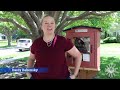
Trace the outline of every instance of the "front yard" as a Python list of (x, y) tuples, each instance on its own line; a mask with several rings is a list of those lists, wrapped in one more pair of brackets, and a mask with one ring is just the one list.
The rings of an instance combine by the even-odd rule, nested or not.
[[(96, 77), (94, 78), (99, 79), (120, 79), (120, 43), (110, 43), (112, 44), (108, 43), (110, 44), (101, 44), (100, 47), (100, 52), (101, 56), (100, 57), (101, 61), (100, 59), (101, 64), (100, 66), (100, 70)], [(22, 67), (22, 68), (26, 67), (26, 65), (28, 57), (27, 57), (25, 58), (24, 58), (17, 60), (14, 62), (12, 62), (8, 64), (0, 65), (0, 67), (12, 67), (10, 68), (18, 67), (16, 68), (20, 67), (18, 68)], [(9, 78), (16, 79), (25, 79), (27, 78), (25, 74), (24, 73), (20, 74), (22, 73), (0, 73), (0, 79), (5, 79)], [(27, 55), (29, 54), (29, 50), (28, 52), (22, 52), (18, 54), (18, 53), (14, 55), (13, 55), (10, 57), (22, 56), (26, 54)], [(10, 56), (5, 56), (3, 54), (4, 59), (6, 57), (6, 58)], [(1, 44), (2, 47), (5, 47), (3, 46), (5, 45)], [(106, 69), (109, 67), (109, 70)], [(0, 58), (2, 58), (1, 56)]]
[[(101, 69), (99, 73), (97, 74), (97, 78), (100, 79), (120, 79), (120, 43), (112, 43), (110, 44), (101, 44), (100, 46), (101, 50), (100, 48), (101, 55), (100, 60), (101, 58), (101, 64), (100, 69)], [(109, 67), (109, 72), (107, 68)]]

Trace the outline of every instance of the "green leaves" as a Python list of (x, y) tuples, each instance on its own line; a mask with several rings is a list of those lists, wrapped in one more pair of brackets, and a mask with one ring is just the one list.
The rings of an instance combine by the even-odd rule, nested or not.
[[(105, 31), (111, 30), (110, 29), (111, 25), (115, 22), (114, 14), (109, 14), (111, 15), (102, 16), (98, 16), (92, 15), (92, 18), (88, 19), (86, 19), (78, 20), (73, 23), (69, 25), (64, 28), (65, 29), (76, 26), (80, 26), (81, 25), (86, 26), (97, 27), (101, 28)], [(78, 15), (78, 12), (74, 12), (76, 13), (72, 13), (72, 15)], [(83, 11), (82, 10), (82, 12), (83, 12)], [(89, 15), (89, 17), (90, 17), (90, 16)]]
[(15, 20), (22, 25), (25, 25), (23, 26), (28, 27), (25, 21), (18, 15), (11, 12), (5, 11), (0, 11), (0, 18), (4, 18), (13, 19)]

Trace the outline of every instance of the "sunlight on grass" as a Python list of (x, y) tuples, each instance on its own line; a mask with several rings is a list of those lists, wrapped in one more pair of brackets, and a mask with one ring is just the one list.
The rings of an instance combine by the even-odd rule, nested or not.
[[(99, 62), (101, 62), (100, 69), (101, 69), (99, 73), (98, 73), (96, 77), (99, 79), (120, 79), (120, 43), (113, 43), (111, 44), (101, 44), (100, 49), (101, 47), (100, 51), (101, 55), (101, 59), (100, 57), (101, 61)], [(106, 69), (108, 65), (110, 65), (111, 64), (115, 66), (114, 68), (116, 71), (115, 73), (114, 71), (114, 76), (113, 77), (109, 77), (109, 75), (105, 72), (105, 68)]]
[(101, 44), (100, 47), (100, 52), (101, 56), (107, 57), (105, 56), (109, 57), (110, 56), (115, 57), (117, 57), (115, 56), (120, 57), (120, 43), (113, 43), (109, 44)]
[[(120, 79), (120, 58), (114, 57), (101, 57), (101, 63), (100, 70), (101, 68), (100, 72), (97, 74), (97, 78), (98, 77), (101, 79)], [(109, 77), (105, 71), (105, 70), (109, 64), (112, 64), (116, 66), (114, 68), (116, 69), (115, 76), (111, 77)]]
[[(0, 41), (0, 48), (5, 48), (9, 46), (7, 46), (8, 44), (7, 43), (9, 42), (7, 41)], [(16, 46), (17, 45), (16, 41), (12, 41), (11, 46)]]
[(25, 61), (25, 64), (27, 64), (28, 57), (24, 57), (24, 58), (17, 59), (17, 61)]
[(109, 48), (107, 47), (113, 47), (111, 48), (115, 47), (113, 48), (118, 47), (120, 48), (120, 43), (104, 43), (106, 44), (101, 44), (101, 48), (107, 48), (105, 47)]
[(3, 60), (9, 58), (13, 58), (23, 56), (24, 58), (24, 56), (28, 57), (30, 52), (31, 51), (27, 51), (23, 52), (19, 52), (12, 54), (5, 56), (7, 55), (0, 56), (0, 60)]

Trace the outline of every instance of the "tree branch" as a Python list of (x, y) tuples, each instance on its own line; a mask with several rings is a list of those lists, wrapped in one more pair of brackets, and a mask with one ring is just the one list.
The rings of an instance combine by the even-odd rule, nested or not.
[(108, 15), (117, 11), (104, 12), (103, 13), (101, 12), (102, 13), (95, 11), (85, 11), (85, 12), (81, 14), (77, 17), (67, 17), (67, 21), (74, 20), (72, 21), (76, 20), (80, 20), (86, 18), (88, 16), (94, 15), (95, 16), (103, 16)]
[(93, 16), (89, 17), (85, 17), (84, 19), (91, 19), (96, 18), (101, 19), (103, 17), (98, 17)]
[(56, 30), (58, 30), (58, 31), (55, 32), (59, 32), (59, 30), (62, 26), (66, 23), (66, 18), (64, 18), (64, 20), (57, 26)]
[(4, 28), (2, 29), (3, 33), (7, 36), (11, 36), (11, 34), (8, 27), (4, 26), (6, 27), (2, 27)]
[(38, 29), (38, 28), (36, 24), (27, 11), (22, 11), (22, 15), (21, 16), (26, 22), (29, 27), (30, 27), (32, 34), (39, 36)]
[[(64, 27), (69, 25), (73, 23), (77, 20), (90, 19), (94, 18), (96, 16), (103, 16), (108, 15), (115, 12), (115, 11), (108, 12), (104, 13), (95, 13), (95, 11), (87, 11), (81, 14), (77, 17), (72, 18), (70, 17), (66, 17), (66, 21), (70, 21), (65, 23), (63, 21), (64, 24), (61, 25), (57, 28), (59, 29), (63, 29)], [(101, 17), (96, 17), (99, 18)], [(95, 16), (92, 16), (93, 15)]]
[(54, 16), (54, 18), (57, 25), (58, 22), (62, 11), (55, 11)]
[(44, 14), (43, 11), (35, 11), (35, 12), (37, 16), (39, 20), (43, 15)]
[(4, 18), (0, 18), (0, 21), (5, 22), (10, 22), (17, 27), (21, 29), (27, 33), (30, 34), (30, 30), (25, 27), (26, 26), (21, 25), (16, 21), (13, 19)]
[(54, 17), (54, 15), (55, 11), (44, 11), (45, 13), (46, 14)]
[(103, 12), (104, 13), (96, 11), (91, 11), (91, 13), (90, 11), (91, 15), (99, 16), (103, 16), (108, 15), (112, 13), (117, 12), (115, 11)]
[(35, 12), (33, 11), (28, 11), (30, 15), (34, 21), (35, 22), (37, 23), (38, 19), (38, 18)]
[(64, 19), (65, 18), (66, 18), (68, 11), (64, 11), (62, 17), (61, 16), (61, 21), (60, 21), (61, 23)]
[[(62, 29), (66, 26), (72, 23), (77, 20), (84, 19), (84, 17), (89, 16), (91, 14), (89, 13), (91, 12), (87, 11), (81, 14), (77, 17), (71, 18), (73, 17), (65, 16), (60, 25), (58, 25), (57, 29), (59, 33), (60, 28), (61, 29)], [(67, 13), (67, 12), (66, 11), (66, 13)], [(68, 23), (68, 21), (69, 21), (69, 22)]]
[[(106, 13), (96, 13), (96, 11), (90, 11), (88, 12), (88, 11), (83, 13), (83, 14), (81, 14), (80, 16), (84, 16), (83, 18), (80, 18), (78, 17), (75, 20), (72, 20), (68, 23), (64, 25), (67, 26), (76, 21), (75, 20), (82, 20), (82, 19), (92, 19), (92, 18), (95, 18), (95, 16), (105, 16), (105, 15), (108, 15), (115, 12), (116, 11), (106, 12)], [(96, 17), (96, 18), (101, 18), (101, 17)], [(85, 15), (85, 16), (84, 15)], [(94, 16), (93, 16), (94, 15)], [(78, 18), (79, 18), (79, 19)]]
[[(73, 18), (68, 16), (65, 16), (60, 25), (57, 27), (59, 33), (59, 30), (64, 28), (66, 26), (76, 21), (77, 20), (83, 19), (91, 14), (89, 13), (91, 12), (87, 11), (81, 14), (77, 17)], [(68, 21), (69, 21), (69, 22), (68, 23)]]
[(74, 21), (79, 19), (83, 19), (91, 14), (90, 11), (85, 11), (85, 12), (81, 14), (77, 17), (67, 17), (67, 21), (73, 20)]
[(35, 26), (37, 26), (34, 21), (29, 14), (28, 11), (22, 11), (22, 15), (21, 15), (24, 20), (26, 21), (27, 25), (29, 25), (30, 28), (31, 26), (31, 28), (36, 30), (37, 27)]
[(39, 29), (40, 26), (40, 21), (38, 17), (34, 11), (28, 11), (30, 15), (36, 24)]

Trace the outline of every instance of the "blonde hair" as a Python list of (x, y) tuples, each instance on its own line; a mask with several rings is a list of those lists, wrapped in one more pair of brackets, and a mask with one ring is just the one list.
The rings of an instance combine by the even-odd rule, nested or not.
[(47, 15), (47, 14), (43, 16), (42, 17), (40, 20), (40, 25), (42, 25), (42, 23), (45, 17), (52, 17), (54, 20), (55, 21), (54, 17), (50, 15)]

